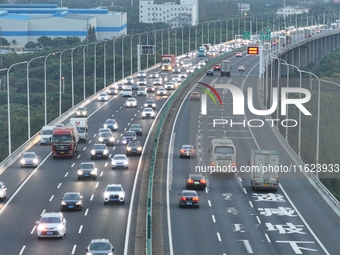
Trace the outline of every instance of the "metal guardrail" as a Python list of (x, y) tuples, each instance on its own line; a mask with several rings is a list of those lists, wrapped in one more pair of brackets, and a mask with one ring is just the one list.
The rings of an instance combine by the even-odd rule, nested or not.
[[(330, 206), (336, 214), (340, 217), (340, 202), (323, 184), (316, 176), (316, 175), (310, 172), (302, 172), (308, 181), (314, 186), (321, 196), (325, 198), (325, 200)], [(294, 161), (298, 165), (305, 165), (305, 164), (288, 142), (276, 127), (272, 127), (273, 132), (276, 136), (278, 140), (283, 146), (286, 151)], [(287, 48), (280, 52), (278, 52), (277, 57), (279, 57), (289, 51), (293, 49), (309, 42), (315, 40), (319, 39), (323, 37), (340, 33), (340, 30), (331, 30), (333, 31), (326, 34), (319, 35), (306, 39), (308, 40), (299, 41), (295, 44)], [(262, 109), (266, 109), (264, 105), (262, 100), (259, 100)], [(259, 89), (257, 90), (259, 98), (261, 98), (261, 92)], [(270, 62), (265, 66), (265, 70), (270, 66), (271, 62)], [(257, 87), (260, 88), (260, 86)]]

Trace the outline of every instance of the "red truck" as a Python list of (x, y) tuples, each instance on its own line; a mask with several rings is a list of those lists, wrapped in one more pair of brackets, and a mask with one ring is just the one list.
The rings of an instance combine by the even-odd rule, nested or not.
[(51, 139), (52, 149), (52, 153), (54, 160), (55, 158), (64, 157), (68, 157), (73, 158), (76, 152), (77, 152), (78, 140), (78, 134), (76, 126), (71, 124), (68, 124), (62, 127), (56, 127), (53, 129), (53, 133)]
[(176, 62), (176, 56), (172, 54), (168, 55), (162, 55), (161, 60), (161, 69), (164, 70), (172, 71), (175, 66)]

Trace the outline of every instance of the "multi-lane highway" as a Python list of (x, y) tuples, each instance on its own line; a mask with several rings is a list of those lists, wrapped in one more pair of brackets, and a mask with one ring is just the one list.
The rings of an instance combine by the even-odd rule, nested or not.
[[(248, 165), (251, 149), (278, 150), (281, 155), (281, 164), (289, 167), (295, 165), (282, 144), (281, 145), (266, 121), (266, 117), (254, 116), (247, 108), (245, 115), (237, 117), (232, 114), (233, 102), (230, 92), (222, 89), (223, 84), (231, 84), (240, 88), (245, 92), (249, 88), (257, 89), (258, 63), (258, 57), (244, 55), (240, 58), (234, 57), (230, 59), (233, 65), (231, 77), (202, 77), (201, 81), (214, 86), (222, 97), (223, 106), (216, 105), (212, 102), (208, 103), (207, 115), (200, 115), (200, 103), (196, 101), (189, 101), (188, 97), (184, 100), (176, 118), (170, 144), (168, 161), (169, 169), (169, 206), (168, 224), (170, 245), (169, 250), (176, 254), (309, 254), (337, 254), (340, 246), (337, 240), (337, 232), (340, 226), (340, 220), (302, 173), (283, 173), (280, 177), (280, 188), (276, 193), (260, 192), (254, 192), (250, 187), (250, 174), (237, 174), (233, 177), (217, 177), (203, 172), (208, 180), (208, 188), (204, 191), (198, 191), (200, 195), (200, 209), (184, 209), (178, 207), (179, 193), (185, 189), (185, 178), (191, 173), (196, 173), (195, 166), (210, 166), (208, 148), (212, 138), (218, 138), (227, 137), (233, 140), (237, 151), (237, 168)], [(197, 157), (189, 159), (179, 158), (179, 147), (183, 144), (191, 144), (196, 147)], [(266, 124), (262, 127), (249, 127), (246, 122), (252, 119), (262, 119)], [(228, 124), (213, 126), (213, 119), (228, 119)], [(258, 98), (254, 96), (254, 109), (261, 109)], [(239, 65), (245, 66), (246, 72), (237, 71)], [(259, 125), (257, 121), (252, 125)], [(229, 124), (233, 120), (234, 125)]]
[[(168, 219), (169, 239), (166, 232), (162, 233), (170, 246), (164, 248), (177, 254), (337, 254), (339, 247), (337, 235), (340, 224), (339, 219), (305, 177), (300, 173), (281, 174), (280, 188), (276, 193), (254, 192), (250, 189), (250, 181), (247, 175), (242, 174), (227, 178), (219, 178), (205, 174), (208, 180), (208, 188), (204, 191), (200, 191), (200, 209), (178, 209), (178, 194), (185, 188), (184, 183), (186, 177), (195, 171), (195, 166), (209, 166), (208, 149), (211, 138), (225, 136), (233, 140), (237, 150), (237, 167), (248, 165), (251, 149), (267, 149), (276, 150), (281, 153), (281, 164), (288, 165), (295, 164), (267, 124), (260, 128), (252, 128), (239, 124), (235, 126), (225, 125), (212, 126), (213, 118), (232, 120), (242, 124), (244, 119), (264, 119), (254, 115), (247, 110), (245, 115), (238, 118), (232, 115), (233, 103), (230, 92), (217, 88), (223, 99), (223, 107), (209, 103), (207, 116), (200, 115), (201, 102), (185, 100), (178, 112), (170, 142), (168, 163), (171, 169), (163, 168), (171, 174), (171, 178), (164, 178), (164, 187), (167, 180), (171, 180), (168, 205), (169, 212)], [(77, 180), (77, 167), (81, 162), (90, 161), (91, 146), (97, 142), (97, 132), (107, 118), (115, 118), (120, 128), (114, 132), (117, 144), (109, 147), (111, 159), (114, 154), (125, 153), (125, 146), (119, 143), (123, 132), (133, 123), (140, 123), (143, 128), (143, 136), (138, 138), (144, 145), (153, 120), (143, 119), (141, 114), (146, 97), (157, 100), (157, 113), (172, 92), (168, 91), (166, 96), (147, 95), (147, 97), (135, 96), (138, 102), (138, 108), (125, 108), (125, 99), (121, 95), (111, 96), (108, 102), (99, 102), (95, 100), (87, 105), (89, 113), (89, 142), (79, 146), (77, 158), (53, 160), (49, 146), (36, 145), (29, 151), (35, 151), (40, 157), (41, 163), (37, 169), (20, 168), (19, 162), (11, 166), (1, 175), (1, 179), (8, 187), (7, 200), (0, 204), (0, 217), (1, 223), (0, 240), (1, 254), (7, 255), (20, 254), (84, 254), (86, 246), (95, 238), (109, 238), (115, 248), (116, 254), (123, 254), (130, 204), (135, 181), (145, 169), (138, 167), (140, 158), (136, 156), (129, 156), (129, 168), (112, 170), (110, 160), (94, 160), (99, 170), (97, 180)], [(60, 211), (60, 200), (64, 193), (77, 190), (83, 197), (83, 211), (63, 212), (67, 222), (66, 235), (64, 239), (38, 240), (36, 234), (36, 223), (43, 212)], [(215, 87), (228, 83), (240, 87), (245, 91), (251, 86), (256, 95), (258, 72), (258, 58), (244, 55), (240, 58), (234, 57), (230, 59), (233, 65), (231, 77), (220, 77), (216, 71), (213, 77), (202, 76), (202, 81)], [(103, 190), (109, 183), (121, 183), (126, 192), (126, 201), (124, 205), (117, 204), (103, 205)], [(194, 159), (179, 158), (179, 147), (184, 144), (193, 144), (196, 148), (198, 157)], [(254, 96), (254, 107), (260, 109), (258, 98)], [(239, 65), (244, 65), (246, 69), (243, 73), (237, 71)], [(138, 196), (134, 196), (135, 200), (133, 204), (137, 205)], [(167, 207), (164, 207), (164, 215), (167, 215)], [(192, 58), (193, 63), (197, 62), (197, 58)], [(159, 68), (151, 71), (160, 72)]]
[[(45, 254), (50, 250), (49, 254), (84, 254), (85, 249), (92, 239), (99, 238), (108, 238), (115, 248), (116, 254), (123, 254), (128, 216), (134, 181), (136, 177), (140, 156), (129, 156), (129, 169), (111, 169), (111, 161), (105, 159), (91, 160), (90, 155), (91, 146), (98, 141), (97, 134), (106, 119), (113, 118), (118, 122), (118, 131), (113, 132), (116, 141), (114, 146), (109, 146), (110, 159), (115, 154), (125, 153), (125, 145), (121, 144), (121, 137), (123, 132), (129, 129), (130, 124), (139, 123), (143, 129), (143, 135), (137, 138), (144, 144), (154, 119), (142, 119), (143, 104), (148, 99), (154, 99), (157, 105), (155, 112), (159, 111), (173, 91), (167, 91), (167, 96), (158, 96), (154, 93), (147, 93), (147, 96), (136, 96), (136, 90), (133, 94), (137, 101), (137, 108), (126, 108), (124, 104), (127, 98), (120, 95), (111, 96), (108, 102), (100, 102), (96, 100), (87, 105), (88, 113), (89, 139), (88, 143), (80, 143), (76, 157), (72, 159), (53, 159), (50, 152), (52, 147), (36, 145), (30, 149), (39, 155), (41, 162), (37, 168), (20, 168), (19, 161), (10, 167), (1, 176), (1, 180), (8, 186), (7, 200), (0, 205), (1, 224), (0, 239), (1, 254)], [(83, 211), (65, 211), (64, 216), (67, 221), (66, 237), (62, 240), (38, 240), (36, 233), (36, 224), (43, 212), (59, 212), (61, 199), (64, 193), (74, 191), (80, 192), (83, 197)], [(122, 185), (126, 192), (126, 201), (124, 205), (119, 204), (103, 205), (103, 191), (109, 183), (117, 183)], [(98, 180), (87, 179), (77, 180), (77, 168), (81, 162), (94, 161), (98, 169)], [(134, 205), (139, 197), (135, 196)], [(168, 79), (173, 75), (169, 72)]]

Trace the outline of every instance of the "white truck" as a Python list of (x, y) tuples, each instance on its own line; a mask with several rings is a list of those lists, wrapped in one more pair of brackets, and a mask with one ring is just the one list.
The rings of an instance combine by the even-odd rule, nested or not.
[(49, 144), (51, 144), (51, 138), (53, 134), (53, 130), (55, 126), (45, 126), (41, 129), (40, 133), (41, 137), (40, 140), (40, 145)]
[(87, 142), (88, 134), (88, 123), (87, 118), (71, 118), (70, 120), (70, 124), (72, 124), (76, 126), (77, 127), (78, 135), (78, 140), (80, 141)]
[(234, 145), (232, 140), (226, 137), (224, 138), (215, 138), (211, 140), (211, 144), (208, 150), (210, 159), (210, 174), (219, 173), (230, 174), (234, 174), (236, 169), (236, 148)]
[(279, 152), (272, 150), (252, 150), (251, 153), (250, 165), (251, 183), (252, 190), (265, 189), (277, 191), (279, 184), (280, 159)]

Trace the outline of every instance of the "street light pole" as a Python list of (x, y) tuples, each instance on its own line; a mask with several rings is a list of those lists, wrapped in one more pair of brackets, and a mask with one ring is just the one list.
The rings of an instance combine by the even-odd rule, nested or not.
[(94, 48), (94, 94), (96, 94), (96, 82), (97, 78), (96, 69), (97, 52), (96, 50), (97, 44), (101, 43), (103, 41), (99, 41), (95, 43)]
[(136, 35), (140, 35), (140, 33), (138, 34), (133, 34), (130, 39), (131, 39), (130, 44), (130, 75), (134, 74), (133, 73), (133, 66), (132, 61), (133, 63), (132, 59), (133, 49), (132, 51), (133, 47), (133, 44), (132, 46), (133, 41), (133, 37)]
[(61, 53), (60, 51), (52, 53), (51, 53), (46, 56), (44, 60), (44, 96), (45, 112), (45, 127), (47, 124), (47, 78), (46, 65), (47, 59), (49, 56)]
[[(14, 66), (21, 64), (25, 64), (28, 62), (26, 61), (22, 62), (16, 63), (10, 66), (7, 70), (7, 107), (8, 113), (7, 112), (8, 118), (8, 144), (9, 154), (10, 156), (12, 152), (11, 149), (11, 126), (10, 109), (10, 92), (9, 79), (9, 75), (10, 69)], [(6, 70), (7, 69), (0, 69), (2, 70)]]
[(62, 113), (61, 113), (62, 97), (62, 87), (61, 89), (62, 83), (62, 57), (63, 53), (69, 50), (73, 50), (71, 49), (65, 49), (67, 50), (63, 50), (60, 54), (59, 71), (59, 87), (60, 85), (59, 92), (59, 115), (60, 117)]
[[(30, 87), (29, 80), (29, 65), (32, 61), (38, 59), (46, 57), (44, 56), (41, 56), (33, 58), (27, 62), (27, 104), (28, 120), (28, 141), (31, 137), (30, 130), (30, 100), (29, 85)], [(4, 69), (0, 70), (0, 71), (4, 70), (8, 70), (7, 69)]]
[(71, 54), (71, 81), (72, 87), (71, 85), (72, 89), (72, 107), (74, 107), (74, 67), (73, 63), (74, 63), (73, 59), (74, 55), (74, 50), (78, 47), (82, 47), (86, 45), (80, 45), (78, 46), (77, 46), (73, 48), (72, 47)]
[[(93, 42), (91, 43), (90, 43), (84, 46), (83, 51), (83, 100), (87, 99), (86, 98), (86, 55), (85, 51), (88, 46), (92, 44), (94, 44), (97, 42)], [(61, 109), (59, 114), (61, 115)]]

